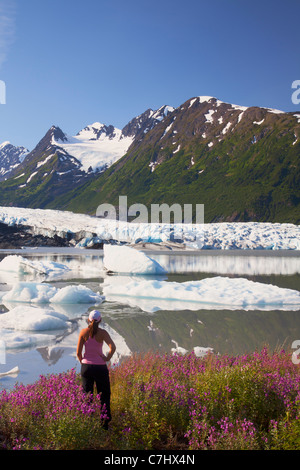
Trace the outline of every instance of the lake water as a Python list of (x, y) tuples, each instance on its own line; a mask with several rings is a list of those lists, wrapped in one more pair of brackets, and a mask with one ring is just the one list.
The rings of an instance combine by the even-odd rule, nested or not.
[[(153, 350), (163, 352), (169, 352), (182, 348), (187, 351), (191, 351), (195, 348), (212, 348), (215, 353), (235, 355), (253, 351), (267, 345), (273, 350), (280, 347), (290, 351), (293, 341), (300, 340), (300, 310), (252, 310), (232, 309), (227, 306), (215, 309), (205, 306), (196, 310), (185, 309), (183, 304), (180, 310), (160, 310), (152, 311), (127, 299), (112, 301), (106, 301), (100, 305), (103, 316), (103, 327), (108, 329), (117, 345), (117, 353), (112, 361), (118, 362), (131, 353)], [(242, 277), (250, 280), (296, 290), (300, 290), (300, 252), (288, 251), (269, 251), (213, 250), (196, 252), (151, 252), (147, 253), (168, 270), (166, 280), (180, 282), (218, 276), (235, 277)], [(16, 382), (33, 383), (41, 374), (56, 373), (73, 368), (79, 371), (79, 364), (76, 358), (76, 349), (79, 330), (86, 325), (86, 313), (93, 305), (74, 305), (67, 308), (73, 309), (71, 328), (66, 331), (58, 331), (55, 340), (48, 344), (24, 349), (6, 350), (4, 363), (0, 364), (0, 374), (18, 366), (20, 372), (15, 376), (0, 377), (0, 388), (11, 388)], [(83, 268), (74, 275), (67, 274), (55, 280), (42, 279), (58, 287), (77, 284), (83, 284), (96, 292), (101, 291), (102, 278), (97, 271), (102, 264), (103, 252), (98, 250), (53, 249), (42, 249), (0, 251), (0, 260), (6, 256), (14, 254), (35, 260), (49, 260), (70, 265), (77, 263)], [(0, 276), (0, 290), (5, 290), (10, 281), (3, 272)], [(1, 305), (0, 311), (4, 312), (8, 310), (7, 306)]]

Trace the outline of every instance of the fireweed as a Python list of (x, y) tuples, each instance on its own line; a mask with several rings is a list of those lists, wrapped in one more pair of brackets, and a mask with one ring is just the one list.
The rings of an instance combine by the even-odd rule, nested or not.
[(60, 449), (97, 448), (104, 433), (102, 426), (103, 421), (106, 417), (105, 410), (101, 408), (100, 396), (96, 395), (92, 397), (85, 395), (82, 391), (79, 379), (75, 372), (72, 370), (66, 373), (55, 375), (43, 376), (35, 383), (31, 385), (17, 385), (12, 392), (3, 391), (0, 395), (0, 434), (6, 438), (5, 447), (16, 449)]
[(80, 379), (73, 370), (64, 374), (42, 377), (34, 385), (17, 385), (12, 392), (3, 391), (0, 395), (0, 434), (5, 447), (19, 449), (85, 449), (89, 448), (128, 449), (300, 449), (300, 424), (299, 415), (300, 393), (300, 366), (292, 363), (291, 356), (283, 351), (271, 353), (265, 348), (260, 352), (234, 357), (210, 354), (201, 359), (192, 354), (184, 355), (161, 355), (153, 353), (134, 355), (110, 369), (112, 394), (111, 406), (113, 419), (107, 432), (102, 427), (105, 410), (101, 409), (100, 397), (95, 395), (91, 401), (82, 393)]

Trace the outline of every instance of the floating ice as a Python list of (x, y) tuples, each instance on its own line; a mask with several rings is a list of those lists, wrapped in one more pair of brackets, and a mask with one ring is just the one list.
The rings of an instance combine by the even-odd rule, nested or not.
[(189, 281), (181, 283), (156, 280), (140, 280), (128, 277), (120, 282), (117, 276), (106, 279), (103, 285), (103, 293), (107, 301), (117, 301), (140, 307), (145, 311), (152, 312), (159, 310), (182, 310), (186, 309), (195, 310), (203, 309), (258, 310), (300, 310), (300, 292), (275, 286), (252, 281), (242, 278), (230, 278), (217, 276), (217, 277), (194, 281)]
[(56, 294), (50, 299), (50, 303), (69, 304), (75, 304), (79, 303), (83, 304), (94, 303), (100, 304), (104, 299), (99, 293), (96, 293), (90, 289), (83, 285), (74, 286), (70, 285), (72, 286), (67, 286), (57, 290)]
[(12, 376), (16, 377), (18, 375), (19, 371), (19, 370), (18, 366), (15, 367), (5, 372), (0, 373), (0, 377), (9, 376), (9, 375)]
[(43, 274), (56, 273), (61, 274), (62, 272), (69, 271), (69, 268), (65, 264), (49, 261), (43, 261), (29, 260), (21, 256), (15, 255), (9, 255), (4, 258), (0, 263), (0, 271), (10, 272), (18, 274), (30, 274), (36, 272)]
[(0, 315), (0, 329), (24, 330), (29, 331), (54, 330), (63, 329), (68, 328), (70, 324), (66, 316), (50, 309), (19, 306), (7, 312)]
[(35, 348), (39, 346), (47, 346), (52, 343), (54, 343), (56, 338), (55, 334), (50, 334), (42, 333), (34, 331), (24, 331), (8, 329), (1, 329), (1, 336), (5, 343), (5, 348), (7, 351), (12, 350), (17, 350), (17, 351), (30, 349)]
[(45, 303), (73, 304), (82, 303), (80, 304), (97, 303), (101, 303), (104, 297), (83, 285), (72, 285), (61, 288), (57, 288), (46, 283), (20, 282), (15, 284), (11, 290), (6, 292), (0, 292), (0, 299), (4, 302), (22, 302), (42, 304)]
[(159, 263), (136, 249), (127, 246), (109, 245), (104, 245), (104, 257), (103, 262), (105, 269), (114, 273), (129, 274), (165, 274), (165, 271)]
[[(83, 259), (73, 259), (62, 256), (62, 262), (48, 260), (46, 255), (43, 259), (39, 256), (39, 260), (30, 256), (27, 258), (17, 255), (7, 255), (0, 263), (0, 282), (13, 284), (18, 281), (32, 281), (36, 282), (49, 281), (60, 279), (73, 279), (78, 277), (83, 278), (97, 277), (103, 275), (102, 263), (92, 258), (87, 256)], [(56, 259), (60, 258), (56, 254)]]

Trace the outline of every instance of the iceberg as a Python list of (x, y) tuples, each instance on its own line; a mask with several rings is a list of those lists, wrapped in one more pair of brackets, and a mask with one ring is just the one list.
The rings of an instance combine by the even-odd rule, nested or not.
[(56, 342), (56, 338), (55, 334), (44, 333), (36, 332), (36, 330), (26, 331), (15, 330), (9, 329), (1, 329), (1, 336), (5, 344), (5, 349), (8, 351), (18, 351), (31, 349), (40, 346), (47, 346), (51, 344)]
[(103, 302), (103, 296), (95, 292), (83, 285), (72, 285), (61, 288), (57, 288), (46, 283), (20, 282), (14, 285), (12, 289), (8, 291), (0, 292), (0, 299), (3, 302), (20, 302), (42, 304), (46, 303), (71, 304), (83, 304), (94, 303), (99, 304)]
[(102, 285), (106, 301), (118, 301), (133, 306), (137, 306), (148, 312), (154, 312), (158, 310), (182, 310), (187, 309), (191, 310), (208, 309), (253, 310), (300, 310), (300, 292), (294, 290), (252, 281), (244, 278), (231, 278), (218, 276), (195, 281), (175, 282), (160, 280), (140, 280), (130, 277), (123, 277), (121, 283), (117, 277), (107, 278)]
[(100, 294), (95, 292), (83, 285), (74, 286), (70, 285), (72, 286), (67, 286), (57, 290), (56, 294), (50, 299), (50, 303), (69, 304), (85, 304), (92, 303), (99, 304), (103, 302), (104, 298)]
[(59, 330), (68, 328), (70, 324), (68, 317), (53, 310), (41, 308), (19, 306), (7, 312), (0, 315), (0, 329), (19, 330), (33, 331), (50, 330)]
[(46, 275), (52, 273), (56, 274), (60, 274), (70, 270), (65, 264), (49, 261), (43, 261), (29, 260), (21, 256), (15, 255), (9, 255), (4, 258), (0, 263), (0, 271), (2, 271), (19, 274), (28, 274), (37, 273)]
[(7, 283), (8, 281), (13, 284), (17, 280), (41, 282), (61, 279), (70, 279), (78, 277), (82, 278), (103, 275), (102, 264), (86, 256), (84, 260), (79, 261), (71, 258), (69, 259), (63, 258), (63, 262), (53, 261), (43, 258), (37, 259), (30, 256), (28, 258), (18, 255), (8, 255), (0, 261), (0, 282)]
[(159, 263), (142, 252), (128, 246), (110, 245), (104, 245), (104, 254), (103, 263), (104, 267), (108, 272), (124, 274), (140, 274), (144, 275), (151, 274), (167, 274), (164, 269)]

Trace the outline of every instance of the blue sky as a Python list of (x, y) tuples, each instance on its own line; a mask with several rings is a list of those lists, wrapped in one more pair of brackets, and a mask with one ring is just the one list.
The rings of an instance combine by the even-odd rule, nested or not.
[(205, 95), (214, 96), (224, 101), (247, 106), (263, 106), (289, 111), (299, 111), (300, 106), (291, 103), (292, 82), (300, 79), (299, 0), (154, 0), (150, 1), (136, 0), (0, 0), (0, 79), (6, 84), (6, 104), (0, 104), (0, 142), (8, 140), (15, 145), (23, 145), (31, 150), (53, 124), (59, 126), (64, 132), (73, 135), (87, 125), (96, 121), (122, 128), (129, 120), (149, 108), (156, 109), (165, 104), (177, 107), (192, 96)]

